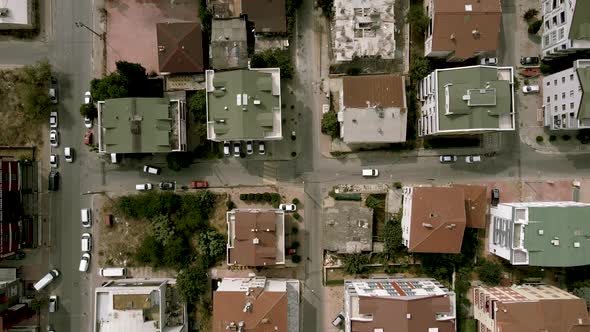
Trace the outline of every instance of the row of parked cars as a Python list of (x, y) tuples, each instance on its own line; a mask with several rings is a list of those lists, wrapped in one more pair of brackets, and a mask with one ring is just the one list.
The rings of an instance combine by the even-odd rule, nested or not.
[[(233, 157), (240, 157), (242, 150), (242, 142), (238, 141), (239, 142), (233, 142)], [(254, 141), (245, 141), (246, 149), (246, 155), (250, 155), (254, 153)], [(228, 157), (232, 154), (230, 150), (232, 143), (228, 141), (224, 141), (224, 156)], [(258, 149), (258, 154), (265, 155), (266, 152), (265, 147), (265, 142), (261, 141), (257, 143)]]

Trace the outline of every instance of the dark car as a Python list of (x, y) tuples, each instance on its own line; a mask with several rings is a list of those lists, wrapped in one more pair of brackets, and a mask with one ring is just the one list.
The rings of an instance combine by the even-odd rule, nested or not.
[(59, 182), (60, 176), (59, 172), (53, 170), (49, 173), (48, 190), (51, 191), (58, 191), (59, 189)]
[(537, 65), (539, 62), (539, 57), (521, 57), (520, 60), (521, 65)]
[(500, 197), (500, 193), (499, 189), (495, 188), (491, 190), (491, 205), (493, 206), (497, 206), (499, 203)]
[(163, 182), (159, 183), (159, 188), (162, 190), (174, 190), (175, 188), (175, 183), (173, 182)]

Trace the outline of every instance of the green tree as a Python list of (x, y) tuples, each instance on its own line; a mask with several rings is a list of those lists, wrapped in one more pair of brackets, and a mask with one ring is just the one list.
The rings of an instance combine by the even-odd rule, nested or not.
[(31, 84), (17, 83), (17, 89), (21, 99), (24, 112), (31, 120), (37, 120), (47, 118), (51, 111), (51, 100), (45, 88), (29, 85)]
[(227, 241), (226, 237), (219, 233), (213, 229), (209, 229), (209, 230), (200, 234), (198, 242), (200, 252), (203, 258), (207, 261), (208, 265), (210, 265), (216, 262), (221, 259), (225, 256), (226, 250)]
[(524, 13), (523, 18), (523, 19), (527, 21), (534, 18), (538, 15), (538, 10), (535, 8), (530, 8)]
[(340, 128), (336, 112), (331, 111), (324, 114), (321, 121), (321, 132), (329, 136), (334, 139), (340, 137)]
[(186, 264), (189, 252), (189, 247), (185, 237), (180, 236), (176, 236), (171, 238), (164, 247), (164, 256), (162, 260), (162, 264), (169, 267), (176, 268), (180, 267)]
[(410, 8), (405, 17), (406, 23), (410, 24), (412, 30), (416, 33), (420, 34), (424, 34), (428, 26), (429, 22), (429, 18), (425, 14), (422, 6), (418, 4), (412, 4)]
[(366, 266), (369, 262), (369, 256), (362, 254), (351, 254), (344, 256), (343, 260), (344, 268), (345, 272), (352, 275), (365, 273), (366, 269)]
[(402, 229), (400, 221), (395, 219), (391, 219), (385, 223), (384, 229), (384, 233), (385, 251), (390, 257), (394, 257), (401, 251), (405, 248), (402, 241)]
[(50, 64), (47, 59), (43, 59), (32, 65), (26, 65), (21, 68), (20, 75), (22, 81), (26, 83), (31, 85), (45, 88), (50, 80), (52, 73), (52, 68)]
[(88, 103), (90, 104), (82, 104), (80, 107), (80, 114), (85, 117), (92, 119), (96, 118), (98, 114), (97, 115), (97, 110), (96, 106), (92, 103)]
[(371, 194), (366, 198), (365, 203), (365, 205), (370, 208), (375, 209), (382, 209), (385, 207), (385, 203), (384, 199), (379, 198), (377, 195)]
[(139, 263), (148, 264), (155, 267), (162, 265), (163, 247), (161, 243), (152, 235), (147, 235), (144, 239), (140, 244), (135, 253), (135, 258)]
[(180, 294), (184, 301), (190, 304), (197, 304), (199, 301), (201, 296), (207, 291), (209, 282), (208, 277), (207, 270), (202, 263), (197, 263), (179, 272), (176, 279), (176, 284)]
[(268, 49), (258, 53), (255, 53), (251, 61), (251, 67), (256, 68), (280, 68), (280, 72), (281, 78), (288, 79), (292, 77), (293, 73), (293, 68), (290, 57), (289, 53), (285, 50), (275, 48), (273, 49)]
[(168, 168), (174, 171), (179, 171), (183, 168), (189, 167), (192, 163), (193, 159), (193, 155), (189, 152), (172, 152), (167, 154), (166, 159)]
[(590, 287), (588, 286), (584, 286), (586, 287), (582, 287), (573, 289), (572, 293), (580, 298), (584, 299), (584, 300), (586, 303), (587, 309), (590, 309)]
[(421, 56), (417, 56), (412, 59), (410, 67), (410, 77), (413, 82), (417, 82), (427, 76), (431, 72), (430, 61), (426, 58)]
[(127, 80), (122, 76), (117, 73), (112, 73), (101, 79), (93, 79), (90, 84), (91, 88), (91, 95), (94, 100), (105, 100), (115, 98), (121, 98), (129, 96), (127, 88)]
[(481, 265), (477, 269), (478, 274), (480, 280), (486, 284), (491, 286), (495, 286), (499, 284), (501, 280), (502, 272), (502, 268), (500, 264), (487, 260), (482, 260)]
[(130, 96), (146, 96), (146, 89), (148, 77), (145, 68), (140, 64), (136, 63), (132, 63), (125, 61), (117, 61), (116, 64), (117, 72), (120, 76), (124, 77), (127, 83), (127, 89)]
[(187, 103), (188, 109), (192, 115), (195, 123), (206, 123), (206, 94), (205, 90), (198, 90), (188, 98)]
[(334, 15), (334, 7), (333, 0), (317, 0), (316, 2), (318, 7), (322, 9), (322, 15), (328, 19), (332, 19)]
[(542, 21), (541, 20), (537, 20), (528, 25), (528, 33), (531, 34), (537, 34), (540, 29), (542, 25)]
[(164, 246), (167, 246), (170, 241), (175, 238), (175, 233), (174, 228), (170, 220), (169, 216), (163, 215), (157, 215), (151, 220), (149, 232), (154, 238)]

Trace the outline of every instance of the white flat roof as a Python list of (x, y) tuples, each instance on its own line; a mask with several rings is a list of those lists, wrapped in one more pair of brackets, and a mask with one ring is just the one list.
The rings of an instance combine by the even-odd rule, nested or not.
[(19, 24), (26, 25), (30, 24), (28, 12), (29, 12), (29, 0), (2, 0), (0, 3), (0, 8), (8, 8), (8, 16), (0, 16), (0, 24)]

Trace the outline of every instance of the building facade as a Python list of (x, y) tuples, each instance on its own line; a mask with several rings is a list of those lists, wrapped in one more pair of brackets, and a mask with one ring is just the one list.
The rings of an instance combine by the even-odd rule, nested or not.
[(590, 49), (590, 14), (590, 2), (583, 0), (543, 0), (542, 3), (543, 35), (541, 48), (543, 57), (554, 57), (570, 53), (581, 50), (586, 50)]
[(23, 237), (21, 232), (28, 231), (23, 228), (23, 212), (20, 193), (20, 167), (18, 161), (4, 159), (0, 158), (0, 259), (14, 255), (20, 247), (20, 243)]
[(549, 75), (543, 78), (543, 95), (544, 125), (551, 130), (575, 130), (579, 129), (590, 128), (590, 59), (574, 61), (573, 67), (554, 74)]
[(502, 131), (513, 131), (515, 126), (514, 87), (514, 76), (513, 67), (474, 66), (443, 69), (437, 69), (418, 83), (418, 98), (420, 102), (420, 115), (418, 119), (418, 136), (469, 134)]

